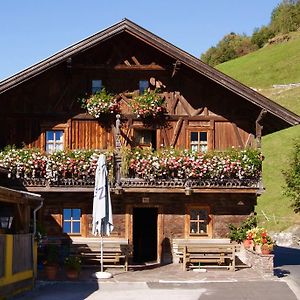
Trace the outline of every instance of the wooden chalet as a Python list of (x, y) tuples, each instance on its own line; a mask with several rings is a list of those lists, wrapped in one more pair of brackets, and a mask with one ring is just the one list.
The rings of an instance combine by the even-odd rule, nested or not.
[[(109, 239), (126, 240), (133, 248), (133, 259), (137, 261), (150, 261), (165, 262), (174, 260), (172, 246), (175, 239), (209, 239), (226, 237), (229, 223), (238, 223), (253, 213), (257, 198), (262, 189), (260, 174), (250, 180), (228, 179), (221, 180), (177, 178), (164, 178), (149, 180), (145, 177), (134, 178), (122, 170), (122, 147), (126, 145), (130, 149), (135, 147), (159, 149), (189, 149), (205, 153), (210, 150), (223, 150), (234, 147), (240, 151), (247, 148), (261, 148), (261, 136), (298, 124), (300, 120), (298, 116), (246, 86), (231, 78), (127, 19), (120, 22), (57, 53), (0, 83), (0, 148), (13, 144), (19, 147), (38, 148), (42, 151), (69, 149), (110, 149), (115, 152), (113, 166), (115, 176), (111, 183), (114, 230)], [(93, 180), (71, 178), (49, 183), (46, 178), (35, 179), (28, 176), (22, 180), (23, 188), (30, 192), (38, 192), (44, 199), (44, 205), (39, 216), (47, 230), (49, 236), (77, 238), (89, 240), (93, 238), (91, 232), (93, 189)], [(104, 88), (110, 93), (114, 94), (121, 107), (120, 119), (107, 120), (93, 117), (82, 108), (77, 99)], [(165, 100), (166, 111), (163, 122), (155, 118), (147, 122), (134, 113), (130, 104), (134, 97), (148, 89), (157, 90)]]

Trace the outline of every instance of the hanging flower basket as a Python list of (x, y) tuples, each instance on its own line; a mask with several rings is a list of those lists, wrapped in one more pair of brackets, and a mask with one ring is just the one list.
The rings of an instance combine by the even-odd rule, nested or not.
[(113, 94), (107, 93), (106, 89), (104, 88), (99, 92), (97, 92), (87, 98), (81, 99), (81, 106), (85, 109), (86, 109), (89, 114), (98, 119), (98, 118), (107, 117), (112, 114), (116, 114), (120, 113), (120, 105), (116, 98)]
[(134, 97), (133, 98), (130, 102), (130, 106), (133, 112), (133, 113), (137, 114), (138, 117), (143, 118), (152, 118), (157, 119), (163, 117), (167, 110), (165, 106), (165, 99), (159, 94), (159, 90), (155, 89), (156, 90), (152, 90), (146, 91), (141, 95)]

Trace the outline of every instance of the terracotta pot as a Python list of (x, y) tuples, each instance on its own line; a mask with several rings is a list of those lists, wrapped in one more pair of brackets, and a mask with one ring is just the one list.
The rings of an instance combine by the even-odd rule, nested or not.
[(72, 279), (78, 279), (79, 275), (79, 271), (72, 269), (66, 269), (66, 274), (67, 278)]
[(243, 244), (246, 249), (251, 249), (249, 248), (253, 249), (253, 242), (254, 241), (250, 240), (247, 239), (243, 241)]
[(58, 268), (58, 266), (56, 265), (45, 265), (45, 271), (46, 275), (49, 280), (53, 280), (57, 278)]
[(261, 249), (261, 254), (266, 255), (270, 254), (271, 251), (270, 250), (268, 246), (262, 246)]

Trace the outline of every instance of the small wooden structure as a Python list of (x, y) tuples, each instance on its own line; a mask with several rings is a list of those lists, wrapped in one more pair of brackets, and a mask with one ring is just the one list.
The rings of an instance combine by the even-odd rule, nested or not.
[[(34, 234), (30, 228), (31, 214), (36, 209), (41, 206), (43, 200), (40, 195), (12, 189), (6, 187), (0, 186), (0, 216), (5, 210), (10, 211), (12, 219), (12, 225), (10, 229), (1, 228), (0, 237), (0, 299), (13, 295), (23, 290), (31, 289), (33, 286), (36, 272), (37, 254), (37, 245), (34, 239)], [(7, 171), (1, 168), (0, 173), (4, 173)]]
[[(124, 145), (131, 151), (134, 147), (158, 149), (193, 149), (197, 151), (222, 150), (234, 147), (242, 151), (248, 148), (260, 148), (262, 136), (300, 123), (300, 117), (246, 86), (220, 72), (129, 20), (125, 19), (120, 22), (74, 45), (65, 49), (0, 83), (0, 147), (13, 144), (19, 146), (25, 145), (29, 148), (50, 149), (117, 149)], [(147, 180), (143, 178), (133, 178), (128, 174), (122, 174), (120, 170), (121, 155), (119, 151), (115, 157), (115, 179), (111, 186), (114, 228), (111, 238), (126, 239), (133, 250), (133, 261), (171, 262), (175, 260), (175, 253), (172, 247), (174, 239), (213, 239), (226, 237), (229, 223), (238, 224), (252, 213), (262, 189), (260, 174), (250, 180), (231, 179), (221, 180), (195, 180), (171, 178), (163, 180)], [(53, 182), (44, 178), (31, 178), (27, 176), (22, 179), (22, 184), (28, 191), (41, 193), (46, 202), (39, 216), (49, 235), (59, 238), (77, 236), (91, 238), (93, 186), (93, 176), (78, 180), (74, 178), (61, 178)], [(97, 119), (87, 113), (80, 105), (77, 99), (94, 92), (104, 86), (108, 92), (115, 94), (121, 108), (120, 127), (116, 123), (116, 119)], [(147, 123), (132, 111), (130, 103), (145, 87), (151, 90), (160, 89), (160, 95), (164, 98), (167, 112), (162, 123), (155, 119)]]

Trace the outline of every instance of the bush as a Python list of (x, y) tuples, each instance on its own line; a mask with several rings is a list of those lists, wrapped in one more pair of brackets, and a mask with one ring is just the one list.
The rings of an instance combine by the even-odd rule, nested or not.
[(284, 188), (284, 193), (291, 199), (292, 203), (291, 205), (294, 209), (295, 214), (300, 212), (300, 139), (295, 142), (294, 150), (290, 161), (290, 162), (289, 166), (287, 170), (283, 172), (285, 179), (286, 186)]
[(228, 226), (230, 231), (229, 235), (228, 235), (231, 240), (231, 241), (235, 241), (239, 243), (243, 242), (246, 238), (247, 234), (247, 231), (257, 226), (257, 218), (254, 216), (250, 216), (238, 226), (232, 225), (234, 224), (229, 224), (229, 226)]

